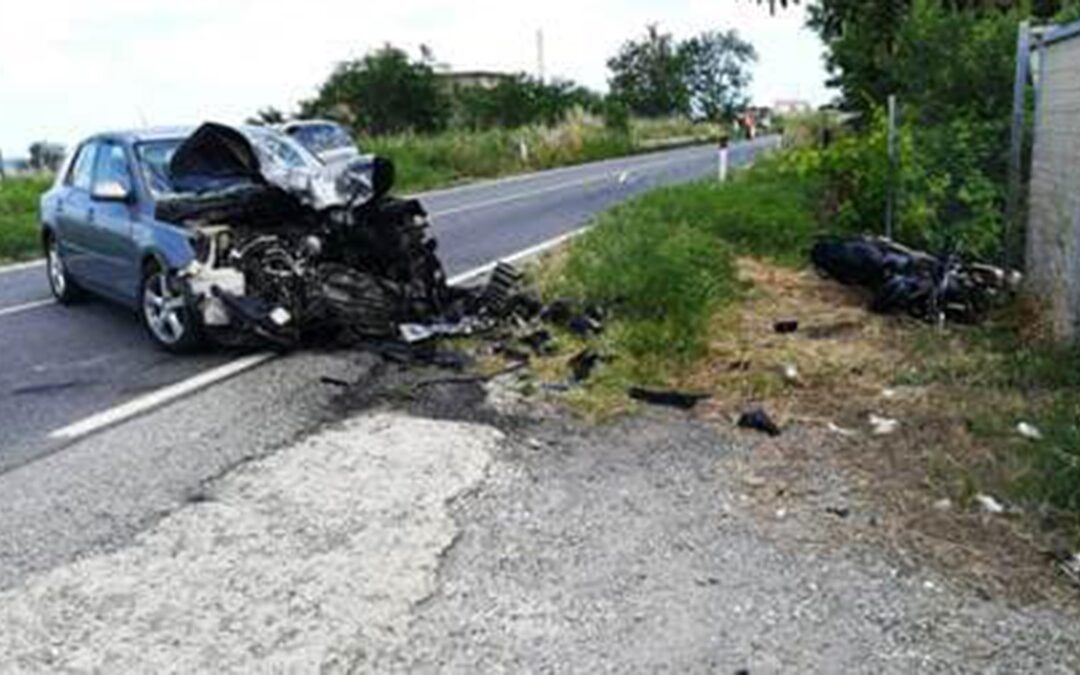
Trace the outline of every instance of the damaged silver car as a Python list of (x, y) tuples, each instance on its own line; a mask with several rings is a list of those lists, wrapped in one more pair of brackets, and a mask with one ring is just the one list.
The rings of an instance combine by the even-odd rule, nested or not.
[(57, 299), (67, 304), (88, 290), (136, 306), (151, 338), (169, 351), (187, 351), (207, 338), (229, 345), (264, 343), (290, 348), (310, 336), (352, 339), (395, 336), (401, 323), (457, 320), (462, 299), (449, 288), (428, 231), (427, 215), (419, 202), (389, 196), (395, 175), (391, 162), (378, 158), (330, 166), (283, 133), (263, 127), (232, 127), (208, 122), (196, 129), (102, 134), (83, 142), (42, 201), (42, 232), (50, 284)]

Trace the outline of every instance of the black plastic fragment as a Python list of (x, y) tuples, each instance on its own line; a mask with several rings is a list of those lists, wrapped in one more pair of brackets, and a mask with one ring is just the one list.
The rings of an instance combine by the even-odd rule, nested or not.
[(552, 336), (549, 330), (541, 328), (521, 337), (520, 339), (522, 343), (528, 346), (538, 355), (549, 355), (555, 351), (554, 346), (551, 344)]
[(575, 382), (581, 382), (587, 380), (591, 375), (596, 366), (600, 361), (600, 355), (590, 348), (586, 348), (577, 354), (570, 360), (569, 364), (573, 378)]
[(799, 320), (790, 319), (788, 320), (782, 320), (774, 322), (774, 332), (781, 334), (788, 334), (796, 332), (799, 327)]
[(662, 405), (687, 410), (691, 409), (696, 406), (698, 402), (711, 398), (710, 394), (701, 393), (683, 392), (672, 390), (661, 390), (639, 387), (630, 387), (627, 394), (633, 399), (655, 405)]
[(540, 313), (540, 318), (542, 321), (558, 325), (563, 325), (567, 323), (574, 314), (574, 304), (572, 300), (564, 298), (560, 298), (554, 300), (544, 307)]
[(763, 432), (773, 437), (781, 435), (781, 430), (763, 409), (757, 408), (742, 414), (738, 420), (737, 425), (741, 428), (751, 429)]

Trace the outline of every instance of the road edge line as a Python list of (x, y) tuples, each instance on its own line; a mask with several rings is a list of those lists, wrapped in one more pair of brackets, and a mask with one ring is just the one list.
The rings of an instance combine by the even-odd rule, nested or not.
[(0, 317), (17, 314), (18, 313), (56, 304), (56, 300), (52, 298), (39, 300), (3, 308), (0, 308)]
[(242, 373), (275, 358), (278, 354), (270, 352), (262, 352), (255, 354), (244, 356), (202, 373), (143, 395), (50, 432), (47, 437), (54, 440), (74, 440), (128, 420), (204, 389), (214, 384)]
[(0, 266), (0, 275), (31, 269), (45, 265), (45, 258), (40, 258), (30, 261), (17, 263), (13, 263)]

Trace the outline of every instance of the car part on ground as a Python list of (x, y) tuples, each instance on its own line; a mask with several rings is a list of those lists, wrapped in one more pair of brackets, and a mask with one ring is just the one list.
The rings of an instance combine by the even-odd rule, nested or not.
[(711, 394), (670, 390), (663, 390), (641, 387), (631, 387), (627, 392), (630, 398), (643, 402), (655, 405), (667, 406), (685, 410), (693, 409), (700, 401), (710, 398)]
[(772, 437), (776, 437), (781, 435), (781, 429), (772, 419), (764, 409), (760, 408), (754, 408), (743, 413), (739, 418), (737, 422), (738, 427), (762, 432)]
[(870, 308), (879, 313), (907, 313), (926, 321), (941, 324), (948, 320), (964, 323), (980, 322), (998, 298), (1014, 290), (1019, 285), (1019, 274), (986, 264), (967, 262), (955, 253), (937, 256), (903, 246), (884, 237), (823, 237), (812, 247), (810, 258), (819, 272), (844, 284), (862, 287), (874, 293)]

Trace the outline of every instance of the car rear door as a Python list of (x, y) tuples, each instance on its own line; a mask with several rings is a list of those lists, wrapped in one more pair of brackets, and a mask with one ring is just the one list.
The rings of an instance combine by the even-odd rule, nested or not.
[[(137, 217), (133, 176), (126, 147), (117, 141), (105, 140), (101, 144), (96, 157), (91, 195), (91, 207), (88, 214), (89, 232), (89, 246), (95, 280), (106, 292), (131, 301), (137, 296), (138, 274), (137, 248), (133, 238), (133, 221)], [(119, 185), (128, 199), (103, 199), (101, 187), (110, 184)]]
[(94, 166), (99, 142), (91, 140), (79, 147), (77, 154), (64, 180), (64, 187), (57, 201), (56, 208), (56, 224), (58, 240), (67, 270), (78, 281), (86, 283), (91, 282), (93, 277), (90, 247), (89, 217), (91, 206), (90, 191), (92, 184)]

